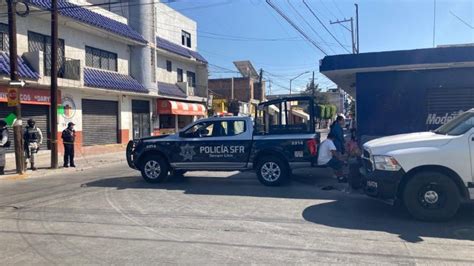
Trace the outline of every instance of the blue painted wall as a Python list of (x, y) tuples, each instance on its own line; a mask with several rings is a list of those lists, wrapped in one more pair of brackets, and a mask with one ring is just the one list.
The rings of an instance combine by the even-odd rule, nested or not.
[[(381, 136), (429, 130), (440, 126), (435, 124), (427, 124), (428, 112), (427, 97), (431, 90), (443, 91), (448, 90), (449, 98), (457, 96), (452, 93), (459, 93), (459, 89), (463, 89), (462, 101), (443, 101), (437, 104), (436, 115), (441, 116), (461, 110), (466, 110), (474, 107), (474, 68), (453, 68), (449, 69), (408, 71), (375, 72), (367, 73), (358, 73), (356, 79), (357, 117), (357, 127), (359, 137), (362, 143), (376, 136)], [(430, 112), (434, 112), (432, 106)], [(466, 96), (467, 91), (470, 95)]]

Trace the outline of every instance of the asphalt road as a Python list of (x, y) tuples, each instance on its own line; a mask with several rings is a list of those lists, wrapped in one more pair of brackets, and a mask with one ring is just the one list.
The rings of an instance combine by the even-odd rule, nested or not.
[[(297, 172), (297, 180), (288, 186), (273, 188), (261, 186), (253, 173), (224, 172), (220, 173), (195, 172), (159, 185), (150, 185), (138, 178), (138, 172), (129, 169), (123, 164), (111, 164), (105, 167), (82, 171), (64, 170), (59, 174), (23, 180), (0, 180), (0, 264), (156, 264), (160, 263), (203, 264), (304, 264), (327, 263), (375, 264), (388, 263), (419, 264), (446, 263), (474, 264), (474, 206), (464, 206), (453, 221), (446, 223), (424, 223), (412, 220), (403, 209), (391, 207), (355, 192), (349, 192), (316, 170)], [(336, 189), (327, 191), (320, 188), (332, 183)]]

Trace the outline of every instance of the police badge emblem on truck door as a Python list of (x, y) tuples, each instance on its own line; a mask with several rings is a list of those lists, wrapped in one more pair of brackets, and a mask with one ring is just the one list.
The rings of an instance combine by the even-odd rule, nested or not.
[(194, 156), (196, 154), (194, 150), (194, 146), (192, 146), (188, 144), (184, 145), (185, 146), (180, 147), (181, 151), (180, 154), (183, 158), (183, 161), (188, 161), (186, 160), (192, 161)]

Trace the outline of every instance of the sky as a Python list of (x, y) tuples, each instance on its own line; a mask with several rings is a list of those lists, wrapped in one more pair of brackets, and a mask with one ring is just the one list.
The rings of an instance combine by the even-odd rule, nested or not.
[[(168, 5), (196, 21), (198, 26), (198, 50), (209, 62), (210, 78), (238, 76), (232, 61), (243, 60), (250, 60), (257, 70), (263, 69), (264, 77), (267, 82), (267, 93), (270, 92), (269, 84), (271, 79), (271, 94), (288, 94), (290, 80), (302, 73), (307, 72), (292, 82), (293, 91), (303, 90), (315, 70), (316, 82), (324, 89), (336, 86), (318, 72), (319, 61), (326, 55), (308, 41), (263, 0), (172, 0)], [(433, 47), (433, 28), (435, 28), (435, 45), (461, 44), (474, 43), (474, 1), (462, 0), (360, 0), (356, 2), (348, 0), (306, 0), (307, 4), (320, 20), (322, 25), (301, 0), (272, 0), (271, 2), (276, 6), (328, 55), (343, 54), (352, 50), (350, 32), (339, 24), (330, 25), (329, 21), (341, 20), (345, 18), (355, 17), (355, 3), (359, 3), (359, 27), (360, 53), (369, 52), (426, 48)]]

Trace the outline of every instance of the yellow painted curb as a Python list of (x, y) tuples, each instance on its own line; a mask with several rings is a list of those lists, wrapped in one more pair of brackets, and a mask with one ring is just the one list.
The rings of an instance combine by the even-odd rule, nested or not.
[(8, 180), (16, 180), (25, 179), (30, 175), (26, 174), (22, 174), (24, 175), (17, 175), (7, 176), (3, 179)]

